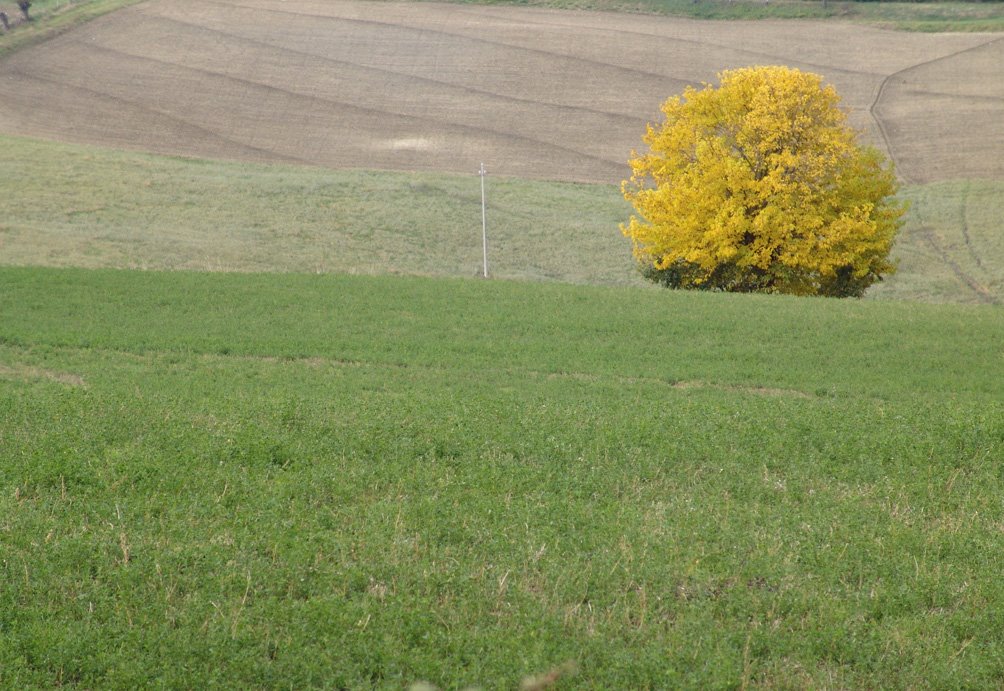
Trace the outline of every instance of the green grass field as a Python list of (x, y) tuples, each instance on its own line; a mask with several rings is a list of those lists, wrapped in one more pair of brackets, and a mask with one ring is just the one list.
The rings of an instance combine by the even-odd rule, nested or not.
[[(224, 271), (275, 271), (429, 275), (473, 278), (482, 269), (480, 183), (476, 175), (391, 173), (201, 161), (0, 137), (0, 163), (7, 174), (0, 178), (0, 264)], [(643, 286), (635, 270), (628, 242), (617, 229), (632, 211), (614, 186), (488, 178), (491, 271), (500, 278)], [(871, 298), (944, 302), (999, 303), (1004, 300), (1004, 240), (998, 220), (1004, 216), (1004, 182), (963, 181), (906, 187), (901, 192), (913, 205), (894, 252), (900, 271), (870, 291)]]
[[(482, 269), (480, 180), (477, 176), (349, 171), (181, 159), (0, 137), (0, 163), (7, 172), (0, 180), (0, 264), (241, 271), (275, 271), (433, 274), (472, 277)], [(611, 186), (488, 179), (493, 274), (501, 277), (611, 283), (637, 282), (628, 245), (617, 225), (628, 217), (629, 207)]]
[[(342, 171), (173, 158), (0, 136), (0, 574), (0, 688), (405, 688), (423, 681), (441, 688), (997, 688), (1004, 685), (1004, 581), (1000, 579), (1004, 525), (1004, 243), (1004, 182), (967, 179), (902, 189), (912, 208), (894, 253), (901, 270), (860, 301), (681, 293), (651, 288), (638, 277), (617, 226), (631, 212), (615, 187), (488, 178), (492, 273), (498, 280), (482, 281), (478, 176)], [(1001, 29), (1004, 4), (770, 3), (555, 0), (529, 4), (739, 18), (834, 15), (916, 29)], [(37, 0), (38, 23), (0, 37), (0, 54), (123, 3)]]
[(1004, 312), (993, 307), (689, 294), (630, 288), (398, 277), (175, 273), (0, 268), (0, 660), (0, 687), (259, 687), (396, 688), (422, 679), (443, 687), (513, 688), (525, 677), (565, 670), (559, 688), (665, 688), (679, 686), (993, 687), (1004, 682), (1004, 586), (999, 578), (1004, 438)]

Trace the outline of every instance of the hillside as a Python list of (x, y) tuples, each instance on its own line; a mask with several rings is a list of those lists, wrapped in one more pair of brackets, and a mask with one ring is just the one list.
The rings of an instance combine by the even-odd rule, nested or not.
[[(1000, 232), (1004, 93), (995, 72), (1004, 46), (998, 34), (908, 34), (841, 22), (717, 21), (502, 6), (342, 2), (263, 4), (158, 0), (123, 9), (0, 59), (0, 132), (102, 144), (104, 149), (81, 149), (5, 135), (0, 153), (7, 174), (0, 183), (0, 264), (253, 271), (339, 272), (471, 276), (478, 271), (476, 190), (468, 179), (483, 161), (488, 165), (493, 272), (498, 277), (587, 283), (638, 283), (617, 227), (629, 214), (615, 187), (627, 173), (626, 160), (664, 97), (730, 66), (777, 61), (821, 73), (838, 87), (865, 137), (892, 155), (913, 207), (894, 252), (900, 273), (870, 292), (874, 298), (999, 304), (1004, 298), (1004, 246)], [(116, 154), (106, 147), (157, 151), (194, 157), (191, 162)], [(240, 160), (238, 164), (207, 163), (205, 157)], [(945, 7), (929, 5), (924, 16), (944, 14)], [(960, 23), (970, 9), (954, 9)]]
[[(192, 160), (0, 137), (0, 164), (9, 174), (0, 178), (0, 265), (29, 265), (257, 272), (400, 274), (469, 277), (481, 274), (480, 191), (477, 175), (338, 171), (313, 167)], [(631, 212), (615, 186), (520, 180), (489, 175), (487, 183), (490, 270), (493, 277), (523, 280), (642, 286), (631, 259), (629, 242), (617, 230)], [(1004, 213), (1004, 182), (973, 180), (904, 187), (903, 194), (913, 205), (892, 256), (900, 263), (898, 272), (869, 291), (869, 298), (993, 304), (1004, 302), (1004, 240), (999, 221)]]
[(315, 164), (326, 167), (461, 172), (475, 171), (483, 161), (494, 175), (618, 184), (627, 174), (626, 159), (665, 98), (731, 67), (779, 63), (819, 73), (837, 87), (868, 139), (889, 152), (907, 183), (1004, 176), (1004, 136), (997, 125), (1004, 116), (1004, 85), (996, 73), (1004, 58), (1004, 42), (998, 34), (921, 34), (889, 31), (848, 23), (803, 21), (716, 22), (599, 12), (567, 12), (523, 7), (312, 0), (294, 2), (153, 0), (115, 12), (0, 60), (0, 132), (200, 157)]
[(1004, 313), (994, 308), (709, 295), (519, 283), (395, 278), (7, 269), (0, 275), (0, 545), (0, 687), (250, 686), (399, 687), (423, 679), (441, 686), (514, 687), (523, 677), (550, 672), (567, 676), (561, 688), (764, 685), (910, 688), (929, 685), (995, 686), (1003, 679), (1002, 591), (995, 553), (1000, 535)]
[[(698, 21), (596, 11), (627, 8), (625, 0), (569, 0), (584, 11), (490, 5), (343, 1), (39, 0), (40, 23), (0, 36), (0, 525), (0, 689), (43, 688), (614, 688), (996, 688), (1004, 686), (1004, 585), (1000, 578), (1004, 441), (1004, 148), (1000, 34), (913, 35), (839, 21)], [(628, 155), (664, 97), (723, 68), (774, 61), (820, 72), (839, 87), (866, 137), (895, 158), (911, 208), (893, 255), (901, 269), (860, 301), (664, 291), (641, 281), (617, 227), (630, 212), (618, 189)], [(997, 9), (862, 3), (872, 18), (978, 26)], [(817, 3), (680, 2), (693, 13), (821, 13)], [(491, 280), (474, 280), (481, 268), (479, 163), (486, 162)], [(670, 11), (678, 0), (640, 0), (629, 9)], [(76, 16), (130, 4), (82, 26)]]

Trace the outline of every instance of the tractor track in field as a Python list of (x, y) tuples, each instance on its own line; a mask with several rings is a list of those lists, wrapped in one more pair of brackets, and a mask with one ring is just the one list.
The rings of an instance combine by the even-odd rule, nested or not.
[(967, 180), (963, 187), (962, 196), (960, 204), (960, 228), (964, 243), (977, 268), (982, 269), (984, 268), (982, 259), (975, 249), (972, 243), (969, 230), (968, 213), (970, 190), (970, 184)]
[[(774, 61), (787, 59), (778, 54), (751, 50), (704, 40), (696, 40), (650, 32), (612, 28), (604, 28), (602, 32), (635, 37), (643, 37), (687, 44), (702, 49), (710, 49), (733, 52), (738, 54), (747, 55), (756, 60), (765, 59)], [(812, 62), (800, 59), (797, 64), (802, 67), (823, 71), (829, 74), (838, 73), (863, 77), (875, 78), (881, 76), (881, 72), (858, 70)], [(580, 25), (571, 23), (536, 21), (530, 23), (548, 27), (560, 27), (574, 31), (583, 29)], [(465, 8), (457, 11), (473, 16), (491, 18), (493, 14), (483, 11), (478, 11), (471, 8)], [(596, 29), (597, 34), (602, 30)]]
[[(192, 67), (181, 63), (146, 57), (106, 47), (101, 47), (90, 45), (90, 49), (112, 53), (138, 61), (148, 61), (171, 67), (200, 73), (204, 75), (238, 83), (250, 88), (277, 93), (292, 99), (300, 99), (360, 112), (365, 116), (376, 117), (394, 117), (416, 122), (419, 126), (429, 124), (427, 118), (385, 109), (368, 108), (348, 102), (301, 93), (272, 84), (237, 77), (220, 72)], [(530, 137), (499, 130), (493, 131), (508, 138), (515, 138), (537, 147), (554, 150), (560, 153), (594, 159), (601, 163), (616, 165), (616, 161), (590, 156), (582, 152)], [(471, 127), (460, 123), (440, 120), (436, 122), (458, 130), (478, 131)], [(288, 158), (289, 161), (308, 162), (301, 159)], [(119, 99), (126, 103), (132, 103), (124, 99)], [(239, 142), (243, 146), (249, 146)]]
[[(187, 27), (197, 31), (204, 31), (212, 34), (226, 37), (236, 41), (274, 50), (286, 55), (304, 57), (335, 66), (346, 66), (360, 71), (373, 73), (377, 77), (391, 77), (407, 79), (437, 87), (458, 91), (463, 95), (501, 100), (509, 103), (539, 106), (550, 106), (567, 116), (584, 113), (620, 120), (624, 125), (639, 127), (646, 123), (643, 119), (620, 113), (578, 106), (573, 107), (516, 97), (488, 90), (479, 89), (464, 85), (459, 85), (431, 77), (415, 76), (406, 72), (384, 68), (367, 66), (361, 63), (345, 60), (337, 60), (312, 52), (297, 50), (272, 43), (253, 39), (173, 18), (156, 17), (155, 20)], [(225, 73), (219, 71), (218, 76), (227, 77)], [(182, 63), (169, 63), (180, 67)]]
[(923, 227), (921, 231), (924, 238), (927, 243), (940, 259), (952, 272), (959, 281), (968, 287), (980, 302), (997, 305), (1002, 304), (1000, 299), (996, 296), (985, 286), (964, 270), (960, 264), (951, 258), (939, 241), (934, 230), (928, 227)]
[[(513, 51), (532, 53), (550, 59), (557, 59), (575, 61), (591, 68), (599, 67), (619, 72), (651, 78), (666, 79), (667, 75), (660, 73), (598, 60), (542, 49), (530, 48), (516, 44), (469, 36), (459, 33), (433, 29), (405, 27), (419, 34), (434, 34), (457, 40)], [(388, 29), (401, 29), (403, 25), (367, 19), (332, 17), (327, 15), (307, 14), (285, 10), (270, 8), (264, 12), (276, 14), (289, 14), (298, 17), (308, 16), (314, 19), (364, 25)], [(234, 7), (248, 8), (248, 6), (235, 3), (216, 2), (216, 4)], [(678, 80), (685, 81), (679, 77), (673, 77)]]
[[(195, 156), (304, 163), (333, 168), (366, 168), (411, 171), (470, 172), (483, 160), (498, 176), (617, 184), (631, 174), (626, 162), (667, 96), (712, 78), (720, 71), (753, 63), (788, 64), (817, 72), (837, 87), (857, 126), (864, 124), (869, 139), (889, 153), (903, 181), (918, 183), (961, 177), (993, 177), (1004, 171), (1004, 137), (983, 136), (1004, 111), (1004, 94), (994, 85), (997, 50), (978, 54), (1004, 38), (969, 35), (917, 35), (826, 22), (709, 22), (625, 14), (412, 3), (367, 3), (354, 0), (287, 0), (280, 4), (259, 0), (147, 0), (0, 59), (0, 132)], [(957, 81), (945, 78), (951, 69), (922, 69), (969, 54)], [(973, 118), (972, 132), (955, 124), (960, 116)], [(60, 94), (55, 84), (73, 84), (74, 94)], [(907, 89), (899, 81), (913, 73)]]
[[(279, 93), (286, 97), (336, 106), (348, 110), (355, 111), (368, 118), (397, 118), (412, 122), (421, 127), (428, 127), (434, 124), (425, 118), (389, 109), (368, 107), (345, 101), (300, 92), (265, 82), (242, 78), (221, 72), (195, 67), (178, 62), (149, 57), (107, 47), (87, 44), (89, 50), (111, 53), (134, 60), (152, 62), (179, 69), (192, 71), (208, 77), (214, 77), (241, 84), (250, 88)], [(580, 151), (566, 148), (541, 140), (494, 129), (493, 133), (507, 139), (514, 139), (544, 150), (551, 150), (558, 154), (590, 159), (602, 164), (617, 165), (617, 161), (590, 156)], [(157, 113), (222, 140), (256, 152), (268, 153), (275, 150), (264, 150), (237, 140), (228, 139), (215, 131), (202, 128), (167, 112), (155, 110)], [(67, 87), (85, 90), (138, 107), (145, 107), (136, 101), (72, 84), (59, 84)], [(451, 129), (478, 134), (483, 132), (466, 125), (440, 120), (434, 123), (441, 126), (445, 125)], [(285, 155), (284, 160), (293, 163), (312, 163), (306, 160)]]
[[(914, 64), (887, 75), (881, 81), (874, 98), (868, 109), (869, 114), (876, 124), (890, 159), (894, 164), (901, 179), (912, 184), (918, 184), (918, 180), (904, 173), (897, 156), (893, 149), (891, 137), (889, 135), (886, 123), (877, 111), (887, 88), (892, 81), (919, 69), (926, 67), (958, 57), (967, 53), (983, 49), (1004, 39), (1004, 37), (999, 37), (977, 45), (966, 47), (949, 54)], [(991, 100), (997, 101), (1002, 100), (991, 96)]]
[[(108, 101), (119, 106), (123, 106), (147, 112), (171, 121), (191, 131), (193, 136), (208, 136), (230, 145), (236, 146), (253, 154), (273, 159), (277, 155), (274, 150), (257, 147), (224, 135), (219, 132), (168, 112), (150, 107), (138, 102), (130, 100), (92, 88), (70, 83), (56, 79), (41, 76), (36, 73), (31, 75), (32, 79), (50, 84), (59, 89), (63, 89), (86, 94)], [(290, 163), (299, 164), (304, 164), (309, 162), (297, 157), (279, 155), (280, 160)], [(12, 73), (17, 75), (16, 71)]]

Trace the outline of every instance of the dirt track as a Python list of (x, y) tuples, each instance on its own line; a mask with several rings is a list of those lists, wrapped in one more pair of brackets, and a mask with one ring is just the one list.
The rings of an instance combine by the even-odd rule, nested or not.
[(95, 21), (47, 43), (17, 53), (0, 62), (0, 131), (195, 156), (302, 162), (334, 167), (474, 172), (483, 160), (492, 174), (618, 183), (626, 174), (626, 158), (664, 98), (690, 84), (713, 80), (719, 69), (754, 64), (785, 64), (820, 73), (838, 88), (869, 140), (890, 150), (904, 179), (914, 182), (963, 177), (1004, 177), (1004, 36), (980, 34), (952, 35), (909, 34), (830, 23), (762, 22), (705, 22), (644, 16), (495, 7), (319, 0), (152, 0)]

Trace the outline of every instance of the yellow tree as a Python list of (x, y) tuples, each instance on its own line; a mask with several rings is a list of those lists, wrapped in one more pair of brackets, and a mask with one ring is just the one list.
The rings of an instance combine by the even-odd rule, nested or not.
[(720, 86), (686, 90), (662, 104), (665, 121), (658, 129), (650, 125), (643, 139), (651, 152), (631, 155), (632, 178), (622, 183), (622, 192), (638, 213), (620, 230), (632, 240), (634, 252), (646, 277), (671, 287), (749, 292), (772, 292), (805, 295), (860, 296), (868, 286), (894, 270), (888, 256), (906, 206), (893, 198), (898, 188), (891, 164), (875, 148), (859, 145), (856, 132), (848, 126), (835, 89), (816, 75), (783, 66), (741, 68), (719, 74)]

